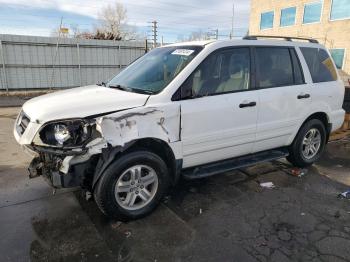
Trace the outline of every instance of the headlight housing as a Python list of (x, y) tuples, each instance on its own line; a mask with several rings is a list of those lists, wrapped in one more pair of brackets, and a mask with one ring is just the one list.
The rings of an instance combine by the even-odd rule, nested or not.
[(73, 148), (82, 146), (88, 142), (91, 139), (94, 122), (83, 119), (75, 119), (73, 120), (65, 120), (54, 122), (49, 123), (44, 126), (39, 132), (39, 137), (43, 145), (47, 145), (56, 147), (67, 148)]

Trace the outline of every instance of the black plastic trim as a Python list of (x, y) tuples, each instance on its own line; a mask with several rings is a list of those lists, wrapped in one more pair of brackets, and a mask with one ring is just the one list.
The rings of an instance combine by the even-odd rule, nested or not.
[(226, 172), (232, 171), (237, 169), (254, 165), (258, 163), (275, 160), (281, 158), (285, 157), (289, 154), (287, 148), (283, 147), (284, 148), (279, 148), (271, 150), (264, 151), (256, 153), (223, 160), (202, 165), (188, 168), (184, 169), (182, 173), (182, 176), (187, 179), (194, 179), (207, 177)]

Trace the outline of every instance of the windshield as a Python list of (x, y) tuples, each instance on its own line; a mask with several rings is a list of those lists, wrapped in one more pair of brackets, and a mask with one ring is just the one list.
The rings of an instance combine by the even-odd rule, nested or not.
[(158, 93), (164, 89), (189, 63), (203, 48), (199, 46), (177, 46), (173, 47), (166, 47), (154, 49), (137, 60), (112, 79), (108, 84), (109, 87), (116, 88), (132, 92), (146, 93), (153, 94)]

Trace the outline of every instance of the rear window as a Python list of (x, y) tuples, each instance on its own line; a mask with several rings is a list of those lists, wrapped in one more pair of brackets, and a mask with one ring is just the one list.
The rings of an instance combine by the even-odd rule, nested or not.
[(312, 48), (308, 48), (304, 47), (300, 48), (308, 66), (313, 82), (316, 83), (333, 81), (337, 80), (337, 75), (336, 70), (331, 59), (328, 54), (324, 49)]

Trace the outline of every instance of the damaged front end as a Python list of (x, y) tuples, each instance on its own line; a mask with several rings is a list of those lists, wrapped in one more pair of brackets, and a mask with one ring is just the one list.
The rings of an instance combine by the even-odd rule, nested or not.
[(88, 179), (93, 175), (94, 170), (92, 165), (96, 164), (93, 157), (99, 152), (102, 147), (106, 146), (100, 134), (96, 129), (96, 119), (64, 119), (66, 120), (52, 121), (44, 124), (37, 132), (31, 144), (25, 146), (26, 150), (36, 154), (28, 168), (30, 178), (34, 178), (42, 175), (54, 188), (70, 187), (74, 187), (78, 186), (87, 187), (89, 183)]
[(32, 161), (28, 169), (30, 174), (30, 178), (42, 176), (55, 188), (62, 188), (79, 186), (88, 190), (92, 189), (96, 182), (103, 174), (104, 170), (119, 153), (134, 145), (136, 141), (143, 139), (155, 139), (166, 143), (171, 147), (175, 158), (180, 149), (176, 142), (180, 142), (180, 106), (170, 105), (162, 107), (142, 107), (110, 113), (109, 114), (92, 118), (78, 119), (72, 119), (53, 121), (43, 125), (36, 134), (31, 144), (24, 146), (28, 149), (35, 152), (36, 156)]
[(82, 186), (86, 185), (87, 186), (89, 182), (85, 180), (89, 177), (87, 174), (93, 172), (91, 168), (91, 163), (90, 161), (83, 163), (78, 164), (71, 166), (69, 171), (66, 174), (60, 171), (60, 168), (64, 159), (63, 157), (46, 153), (40, 153), (39, 156), (34, 158), (31, 162), (28, 168), (29, 174), (29, 178), (34, 178), (39, 176), (43, 176), (50, 185), (55, 188), (64, 188)]

